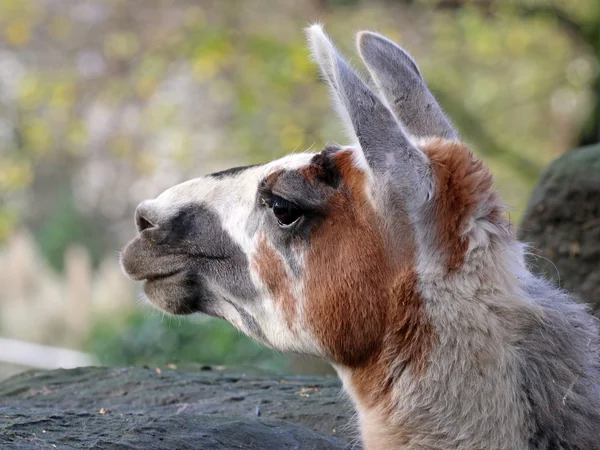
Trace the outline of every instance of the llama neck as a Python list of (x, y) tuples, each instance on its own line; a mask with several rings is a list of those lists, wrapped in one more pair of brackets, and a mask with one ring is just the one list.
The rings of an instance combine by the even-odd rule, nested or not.
[[(402, 275), (400, 288), (391, 289), (389, 318), (381, 347), (364, 366), (353, 368), (336, 368), (357, 409), (361, 432), (366, 449), (461, 448), (525, 448), (523, 425), (525, 418), (514, 412), (526, 410), (516, 407), (523, 401), (518, 390), (520, 362), (515, 345), (522, 322), (514, 323), (535, 315), (535, 308), (521, 299), (518, 294), (502, 288), (508, 280), (498, 280), (493, 276), (481, 278), (477, 269), (463, 274), (456, 274), (452, 282), (437, 280), (420, 281), (416, 290), (416, 274), (409, 272)], [(511, 268), (501, 268), (499, 275), (513, 273)], [(405, 291), (418, 292), (416, 299)], [(465, 445), (465, 429), (469, 434)]]
[[(466, 326), (460, 331), (463, 335), (471, 333), (471, 340), (458, 337), (440, 336), (432, 350), (428, 367), (421, 373), (416, 372), (402, 360), (373, 361), (361, 368), (337, 368), (338, 373), (356, 408), (362, 439), (367, 450), (383, 448), (393, 449), (508, 448), (504, 442), (513, 442), (515, 449), (526, 448), (522, 426), (526, 418), (518, 413), (526, 410), (518, 389), (520, 367), (519, 360), (507, 334), (499, 332), (496, 325), (489, 323), (478, 328)], [(472, 430), (468, 442), (471, 446), (461, 443), (465, 430)]]

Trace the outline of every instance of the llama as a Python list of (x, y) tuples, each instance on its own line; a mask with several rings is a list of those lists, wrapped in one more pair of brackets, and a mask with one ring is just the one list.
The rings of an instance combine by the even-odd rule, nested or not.
[(250, 337), (275, 349), (324, 358), (333, 365), (356, 408), (363, 443), (366, 449), (600, 449), (600, 340), (597, 322), (585, 306), (527, 270), (524, 261), (525, 246), (516, 240), (486, 166), (465, 146), (433, 97), (412, 58), (396, 44), (375, 32), (360, 32), (357, 37), (358, 52), (374, 82), (372, 88), (347, 64), (318, 24), (307, 29), (309, 45), (353, 144), (346, 146), (330, 145), (320, 152), (292, 154), (266, 164), (229, 169), (179, 184), (137, 207), (135, 218), (139, 234), (122, 252), (122, 266), (132, 280), (145, 280), (144, 293), (157, 308), (172, 314), (204, 313), (227, 320)]

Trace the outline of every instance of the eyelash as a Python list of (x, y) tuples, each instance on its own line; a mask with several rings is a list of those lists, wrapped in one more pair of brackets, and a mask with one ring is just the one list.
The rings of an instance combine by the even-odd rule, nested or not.
[(280, 227), (290, 227), (302, 217), (304, 213), (297, 205), (281, 197), (273, 195), (261, 198), (262, 204), (270, 208), (277, 220)]

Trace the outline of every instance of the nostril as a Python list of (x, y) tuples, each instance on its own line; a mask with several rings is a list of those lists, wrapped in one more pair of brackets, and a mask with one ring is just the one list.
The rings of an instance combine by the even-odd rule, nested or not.
[(157, 227), (156, 221), (152, 219), (147, 207), (148, 206), (143, 203), (137, 207), (135, 214), (135, 220), (137, 228), (140, 233), (145, 230)]
[(137, 226), (140, 233), (141, 232), (149, 228), (152, 228), (156, 225), (154, 225), (149, 221), (145, 218), (140, 216), (137, 222)]

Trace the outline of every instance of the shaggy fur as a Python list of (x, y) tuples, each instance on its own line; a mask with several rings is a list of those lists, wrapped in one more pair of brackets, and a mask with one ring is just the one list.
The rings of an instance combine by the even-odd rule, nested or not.
[(317, 154), (294, 154), (266, 164), (232, 169), (185, 182), (140, 205), (135, 217), (140, 234), (122, 253), (123, 268), (132, 278), (146, 280), (145, 291), (150, 301), (165, 311), (178, 314), (201, 312), (225, 319), (260, 342), (277, 349), (322, 357), (332, 362), (356, 406), (363, 443), (367, 449), (445, 449), (600, 450), (600, 341), (598, 323), (586, 307), (568, 294), (531, 275), (524, 263), (525, 246), (516, 241), (486, 167), (463, 143), (433, 97), (412, 58), (396, 44), (373, 32), (358, 33), (357, 48), (376, 85), (373, 91), (342, 58), (319, 25), (308, 29), (309, 44), (353, 144), (346, 147), (329, 147)]

